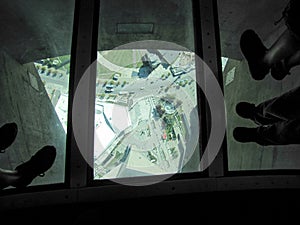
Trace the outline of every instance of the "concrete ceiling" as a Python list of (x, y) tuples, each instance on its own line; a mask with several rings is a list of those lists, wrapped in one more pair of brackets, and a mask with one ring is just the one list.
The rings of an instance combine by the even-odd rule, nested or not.
[(285, 28), (284, 22), (283, 21), (275, 27), (274, 22), (281, 18), (282, 12), (289, 0), (218, 0), (219, 16), (219, 21), (221, 41), (222, 55), (234, 59), (242, 59), (239, 46), (239, 39), (243, 31), (247, 29), (254, 29), (262, 39), (266, 45), (270, 46)]
[[(1, 49), (6, 51), (21, 63), (29, 62), (48, 57), (70, 54), (73, 22), (74, 4), (74, 0), (0, 0), (0, 23), (1, 31), (0, 33)], [(102, 36), (99, 40), (99, 49), (103, 50), (110, 49), (129, 42), (149, 39), (158, 40), (170, 41), (193, 50), (193, 29), (192, 22), (191, 5), (189, 1), (177, 0), (154, 0), (150, 1), (132, 0), (101, 0), (101, 16), (99, 28)], [(239, 48), (239, 38), (242, 32), (246, 29), (251, 28), (256, 30), (266, 43), (271, 43), (274, 39), (284, 28), (284, 22), (277, 26), (274, 26), (274, 21), (281, 17), (281, 13), (288, 0), (218, 0), (221, 37), (222, 55), (228, 57), (238, 59), (242, 58)], [(146, 33), (134, 33), (118, 32), (118, 24), (122, 23), (134, 29), (134, 24), (153, 24), (152, 32)]]
[[(115, 47), (135, 41), (154, 40), (172, 42), (192, 50), (194, 49), (193, 28), (193, 23), (192, 6), (191, 1), (181, 0), (153, 0), (149, 1), (133, 0), (102, 0), (100, 7), (100, 36), (98, 45), (100, 50), (111, 49)], [(152, 32), (122, 33), (118, 32), (118, 24), (122, 23), (132, 27), (139, 24), (152, 24), (153, 28)]]
[(49, 57), (62, 55), (70, 53), (71, 45), (74, 8), (74, 0), (0, 0), (0, 28), (1, 26), (0, 39), (1, 44), (0, 48), (8, 53), (21, 63), (30, 62), (35, 60)]

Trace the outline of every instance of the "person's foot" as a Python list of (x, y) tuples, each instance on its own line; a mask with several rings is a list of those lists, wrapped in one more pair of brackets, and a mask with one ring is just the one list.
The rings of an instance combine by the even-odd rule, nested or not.
[(46, 146), (41, 149), (26, 162), (16, 167), (15, 169), (20, 177), (17, 182), (13, 186), (18, 188), (22, 188), (25, 187), (31, 183), (33, 179), (37, 177), (38, 176), (43, 176), (44, 173), (49, 169), (50, 169), (54, 162), (56, 157), (56, 148), (52, 146)]
[(282, 80), (283, 79), (288, 75), (290, 75), (290, 68), (287, 67), (286, 62), (285, 60), (282, 60), (278, 62), (273, 65), (272, 64), (271, 71), (271, 75), (274, 79), (278, 80)]
[(236, 113), (243, 118), (250, 119), (252, 119), (253, 121), (255, 114), (256, 108), (255, 104), (250, 103), (246, 102), (239, 102), (236, 106)]
[(240, 127), (236, 127), (233, 131), (233, 136), (236, 141), (243, 143), (254, 142), (261, 145), (265, 145), (265, 141), (258, 135), (257, 130), (259, 128), (254, 128)]
[(1, 127), (0, 130), (0, 153), (4, 153), (6, 148), (8, 148), (14, 141), (17, 135), (18, 129), (18, 128), (16, 123), (7, 123)]
[(266, 53), (267, 49), (262, 42), (258, 36), (254, 31), (249, 29), (249, 30), (244, 31), (240, 39), (240, 47), (243, 54), (248, 62), (248, 65), (252, 78), (256, 80), (262, 80), (269, 72), (270, 68), (267, 64), (263, 62), (263, 59)]

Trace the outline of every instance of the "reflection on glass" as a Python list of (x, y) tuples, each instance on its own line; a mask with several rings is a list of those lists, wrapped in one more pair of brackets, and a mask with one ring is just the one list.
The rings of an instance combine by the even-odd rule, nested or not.
[[(113, 50), (98, 52), (95, 116), (94, 170), (94, 179), (103, 179), (144, 176), (199, 171), (199, 149), (197, 148), (198, 140), (197, 132), (191, 131), (192, 123), (197, 123), (197, 91), (197, 86), (195, 80), (195, 57), (192, 52), (161, 50)], [(191, 138), (194, 133), (195, 137)]]
[[(2, 72), (3, 75), (0, 80), (0, 86), (4, 87), (0, 101), (5, 110), (0, 111), (1, 125), (9, 123), (14, 123), (18, 126), (16, 137), (12, 144), (5, 149), (5, 154), (1, 154), (1, 168), (13, 170), (28, 161), (41, 150), (46, 146), (53, 146), (56, 151), (53, 164), (48, 161), (49, 157), (39, 155), (39, 160), (44, 160), (41, 165), (49, 164), (50, 168), (46, 170), (44, 176), (37, 176), (27, 185), (35, 185), (61, 183), (64, 182), (65, 158), (66, 139), (68, 104), (69, 68), (70, 55), (39, 60), (22, 65), (7, 54), (2, 53), (0, 57), (4, 59), (6, 67)], [(42, 152), (47, 155), (54, 151), (49, 149)]]
[[(294, 67), (290, 74), (286, 75), (285, 67), (280, 67), (280, 63), (276, 64), (276, 59), (281, 57), (280, 51), (289, 52), (285, 44), (293, 43), (284, 38), (289, 37), (286, 31), (288, 22), (278, 23), (276, 27), (272, 18), (281, 17), (284, 11), (284, 16), (292, 15), (286, 11), (292, 8), (286, 8), (288, 1), (268, 1), (263, 3), (259, 0), (231, 5), (224, 1), (218, 1), (222, 58), (224, 89), (227, 117), (227, 141), (228, 167), (229, 171), (258, 170), (300, 169), (300, 157), (298, 132), (299, 122), (291, 122), (298, 119), (299, 106), (294, 103), (298, 101), (299, 75), (299, 67)], [(269, 51), (262, 50), (260, 57), (257, 51), (259, 44), (261, 49), (267, 48)], [(263, 16), (266, 10), (271, 13), (267, 19)], [(267, 59), (270, 65), (266, 65), (262, 58)], [(284, 43), (280, 48), (277, 43)], [(253, 57), (250, 56), (253, 49)], [(281, 76), (277, 73), (281, 70)], [(266, 66), (264, 71), (262, 65)], [(300, 1), (290, 1), (295, 3)], [(288, 55), (293, 55), (291, 51)]]
[[(28, 186), (43, 185), (63, 183), (65, 179), (65, 166), (67, 119), (68, 107), (68, 96), (70, 57), (75, 1), (27, 1), (25, 7), (17, 1), (8, 1), (1, 5), (3, 11), (0, 15), (1, 27), (9, 28), (0, 34), (1, 43), (0, 58), (0, 85), (1, 89), (0, 102), (1, 106), (0, 117), (0, 126), (9, 123), (15, 123), (18, 129), (15, 140), (5, 149), (5, 153), (0, 155), (0, 168), (7, 170), (15, 170), (28, 161), (38, 153), (38, 159), (34, 158), (34, 162), (38, 161), (40, 166), (44, 165), (47, 170), (39, 170), (33, 180), (27, 180)], [(37, 165), (31, 166), (36, 169)]]

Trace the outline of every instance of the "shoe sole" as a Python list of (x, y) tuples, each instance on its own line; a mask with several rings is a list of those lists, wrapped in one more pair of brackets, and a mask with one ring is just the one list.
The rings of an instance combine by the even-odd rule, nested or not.
[(245, 30), (241, 36), (240, 43), (240, 47), (243, 54), (248, 62), (249, 69), (251, 74), (252, 78), (256, 80), (261, 80), (265, 78), (265, 77), (268, 73), (270, 68), (262, 64), (260, 66), (259, 60), (261, 60), (267, 50), (268, 49), (264, 46), (259, 37), (253, 30)]

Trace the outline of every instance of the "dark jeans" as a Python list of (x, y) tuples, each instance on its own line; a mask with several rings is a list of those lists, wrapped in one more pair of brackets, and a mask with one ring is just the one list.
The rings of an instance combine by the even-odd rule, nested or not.
[(257, 129), (259, 136), (263, 139), (265, 143), (264, 145), (281, 145), (296, 144), (300, 144), (300, 87), (298, 87), (275, 98), (266, 101), (256, 106), (255, 118), (254, 121), (260, 125)]

